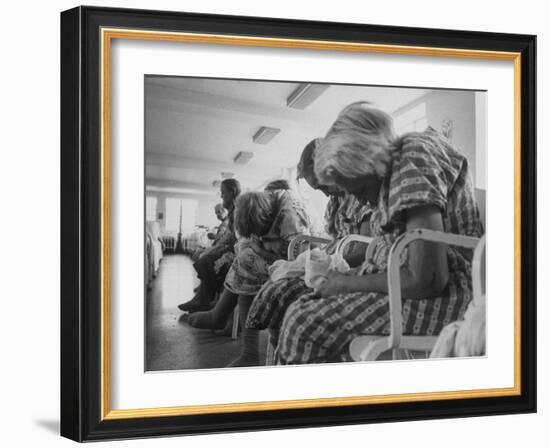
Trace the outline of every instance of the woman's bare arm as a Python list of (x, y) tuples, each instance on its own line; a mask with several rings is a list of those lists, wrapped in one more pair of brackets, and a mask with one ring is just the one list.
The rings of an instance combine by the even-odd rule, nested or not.
[[(418, 240), (409, 245), (407, 263), (401, 267), (401, 276), (402, 294), (404, 298), (424, 298), (435, 297), (441, 294), (447, 283), (449, 274), (447, 260), (446, 245), (439, 243), (435, 243)], [(324, 297), (344, 292), (368, 291), (388, 293), (387, 273), (373, 274), (361, 276), (348, 276), (331, 272), (326, 283), (319, 291)], [(420, 229), (419, 228), (443, 231), (443, 226), (441, 213), (438, 208), (430, 206), (411, 209), (407, 215), (407, 230)]]

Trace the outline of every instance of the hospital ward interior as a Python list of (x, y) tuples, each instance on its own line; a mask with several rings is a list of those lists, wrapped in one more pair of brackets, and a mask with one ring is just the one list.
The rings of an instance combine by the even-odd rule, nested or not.
[(145, 76), (144, 306), (145, 312), (145, 371), (257, 367), (344, 362), (382, 362), (485, 355), (485, 271), (487, 115), (486, 92), (429, 88), (156, 76)]

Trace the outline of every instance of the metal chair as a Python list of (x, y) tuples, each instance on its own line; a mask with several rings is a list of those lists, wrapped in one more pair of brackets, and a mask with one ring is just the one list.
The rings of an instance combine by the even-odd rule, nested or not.
[(295, 260), (299, 254), (304, 251), (301, 249), (306, 245), (303, 243), (307, 243), (307, 247), (309, 247), (313, 244), (329, 244), (332, 240), (325, 238), (306, 235), (298, 235), (293, 238), (289, 244), (287, 252), (287, 257), (289, 261)]
[[(466, 236), (425, 229), (416, 229), (404, 233), (397, 238), (390, 250), (387, 274), (388, 279), (390, 318), (390, 332), (389, 336), (375, 335), (362, 335), (353, 339), (350, 345), (350, 356), (356, 361), (369, 361), (376, 360), (380, 354), (388, 350), (392, 350), (392, 359), (401, 359), (399, 350), (431, 352), (438, 336), (414, 336), (402, 334), (402, 304), (400, 270), (400, 257), (407, 246), (413, 241), (420, 240), (443, 243), (466, 248), (473, 249), (480, 245), (473, 262), (472, 271), (478, 273), (481, 269), (481, 249), (484, 245), (484, 236), (482, 239)], [(474, 295), (481, 291), (481, 280), (474, 279)], [(406, 353), (406, 357), (410, 357), (410, 353)]]
[(237, 304), (234, 309), (233, 311), (232, 322), (232, 328), (231, 337), (233, 340), (237, 339), (238, 335), (239, 325), (239, 305)]
[(347, 235), (346, 237), (342, 238), (339, 242), (336, 247), (336, 253), (340, 253), (343, 257), (347, 246), (354, 242), (364, 243), (367, 244), (365, 255), (365, 260), (371, 260), (375, 246), (376, 245), (371, 244), (376, 238), (360, 235)]
[[(313, 244), (317, 244), (324, 245), (328, 244), (333, 240), (325, 238), (306, 235), (297, 235), (290, 243), (288, 249), (288, 260), (293, 261), (304, 250), (304, 246), (309, 247)], [(340, 240), (336, 247), (335, 251), (343, 254), (346, 247), (351, 243), (355, 241), (366, 243), (372, 242), (372, 238), (365, 237), (357, 235), (348, 235)], [(277, 337), (273, 337), (270, 329), (268, 337), (266, 359), (266, 365), (272, 365), (274, 361), (274, 356), (275, 348), (271, 340), (277, 340)], [(367, 248), (367, 256), (369, 253), (369, 245)]]
[[(306, 235), (298, 235), (291, 240), (288, 247), (287, 257), (289, 261), (295, 260), (300, 253), (307, 248), (311, 247), (312, 244), (316, 244), (325, 245), (331, 242), (332, 240), (325, 238)], [(273, 365), (275, 348), (273, 342), (273, 340), (277, 341), (278, 338), (271, 335), (273, 330), (269, 330), (267, 341), (266, 358), (266, 365)]]

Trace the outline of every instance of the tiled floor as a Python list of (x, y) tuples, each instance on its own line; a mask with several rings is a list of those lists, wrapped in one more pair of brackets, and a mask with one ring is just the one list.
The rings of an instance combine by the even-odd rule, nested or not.
[[(240, 348), (238, 340), (233, 340), (229, 337), (218, 336), (209, 330), (201, 330), (190, 327), (182, 313), (178, 310), (177, 305), (191, 299), (193, 295), (193, 288), (199, 283), (189, 257), (185, 255), (168, 255), (162, 260), (158, 274), (147, 294), (146, 301), (146, 371), (188, 369), (219, 368), (224, 367), (239, 355)], [(262, 334), (260, 342), (261, 352), (261, 359), (265, 359), (266, 336)]]

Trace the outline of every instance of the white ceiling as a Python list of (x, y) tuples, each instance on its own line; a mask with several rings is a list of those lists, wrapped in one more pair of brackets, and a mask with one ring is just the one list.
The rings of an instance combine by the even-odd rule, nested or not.
[[(313, 138), (324, 135), (340, 110), (349, 103), (360, 100), (368, 100), (390, 113), (426, 94), (429, 90), (381, 87), (332, 85), (320, 97), (304, 110), (291, 109), (286, 106), (286, 99), (298, 85), (298, 83), (231, 80), (173, 77), (145, 77), (145, 120), (146, 182), (149, 187), (191, 189), (196, 192), (215, 192), (212, 182), (221, 178), (221, 172), (232, 172), (245, 188), (257, 188), (267, 181), (280, 176), (282, 169), (296, 166), (303, 147)], [(261, 126), (280, 128), (281, 132), (267, 145), (253, 144), (252, 137)], [(248, 164), (241, 166), (233, 163), (233, 159), (239, 151), (250, 151), (255, 155)]]

